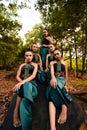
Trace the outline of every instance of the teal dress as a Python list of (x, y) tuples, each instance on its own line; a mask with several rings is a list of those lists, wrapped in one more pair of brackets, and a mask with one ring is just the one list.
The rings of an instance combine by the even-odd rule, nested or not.
[(48, 58), (48, 64), (50, 64), (50, 62), (55, 60), (55, 59), (54, 55), (50, 55)]
[[(42, 60), (42, 64), (44, 71), (46, 68), (46, 57), (49, 52), (49, 48), (47, 47), (43, 47), (43, 45), (40, 49), (40, 55)], [(50, 43), (48, 39), (44, 38), (43, 39), (41, 45), (46, 44), (44, 45), (49, 45)]]
[[(17, 95), (21, 97), (22, 99), (20, 103), (20, 111), (19, 109), (20, 113), (20, 119), (22, 127), (22, 130), (32, 130), (32, 104), (34, 103), (34, 99), (37, 97), (38, 93), (37, 89), (37, 85), (35, 81), (36, 80), (32, 80), (32, 81), (27, 82), (21, 86), (21, 88), (17, 91)], [(32, 65), (28, 64), (27, 64), (23, 66), (21, 72), (21, 78), (24, 79), (25, 79), (31, 75), (34, 69), (34, 67)]]
[(55, 107), (58, 107), (64, 104), (67, 106), (71, 103), (73, 99), (72, 98), (69, 94), (65, 89), (64, 87), (66, 83), (66, 80), (64, 76), (65, 70), (65, 68), (63, 64), (61, 64), (58, 60), (58, 62), (54, 64), (54, 69), (55, 75), (57, 82), (57, 86), (54, 90), (54, 88), (50, 86), (50, 82), (47, 88), (46, 95), (46, 96), (48, 100), (48, 101), (52, 101), (54, 103)]
[[(48, 71), (46, 73), (46, 79), (47, 83), (49, 83), (51, 79), (50, 69), (50, 65), (48, 68)], [(48, 64), (50, 64), (50, 62), (55, 60), (55, 59), (54, 55), (50, 55), (48, 58)]]
[[(38, 66), (38, 70), (37, 74), (36, 79), (37, 82), (42, 83), (45, 81), (45, 75), (43, 70), (40, 70), (39, 64)], [(36, 53), (33, 57), (33, 62), (37, 63), (37, 65), (40, 61), (39, 57)]]
[(34, 54), (33, 58), (33, 62), (37, 63), (41, 62), (39, 60), (39, 55), (38, 54)]

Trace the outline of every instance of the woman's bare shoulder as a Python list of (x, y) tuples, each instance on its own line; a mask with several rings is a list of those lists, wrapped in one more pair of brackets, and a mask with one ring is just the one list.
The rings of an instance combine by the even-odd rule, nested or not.
[(31, 65), (35, 66), (33, 67), (37, 66), (37, 63), (31, 62)]
[(51, 61), (50, 64), (51, 65), (55, 64), (56, 63), (57, 63), (56, 59), (55, 61)]
[(22, 63), (19, 67), (23, 67), (26, 63)]

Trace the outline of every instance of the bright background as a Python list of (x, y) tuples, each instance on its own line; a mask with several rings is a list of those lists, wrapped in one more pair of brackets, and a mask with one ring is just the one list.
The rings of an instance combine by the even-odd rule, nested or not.
[(20, 36), (23, 37), (24, 37), (24, 34), (28, 31), (32, 29), (32, 28), (35, 24), (39, 24), (41, 22), (40, 17), (41, 17), (39, 12), (36, 10), (35, 9), (34, 4), (36, 0), (30, 0), (29, 5), (31, 8), (32, 9), (23, 9), (18, 11), (18, 14), (21, 16), (17, 19), (23, 24), (22, 29), (19, 33)]

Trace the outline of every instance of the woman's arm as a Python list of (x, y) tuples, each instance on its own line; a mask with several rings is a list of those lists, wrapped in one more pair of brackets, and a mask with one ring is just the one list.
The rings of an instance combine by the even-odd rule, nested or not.
[(32, 63), (33, 67), (34, 65), (34, 70), (32, 74), (32, 75), (27, 78), (23, 80), (19, 83), (15, 85), (16, 86), (12, 89), (15, 91), (19, 89), (20, 89), (21, 85), (23, 85), (23, 84), (32, 80), (36, 77), (37, 72), (38, 68), (38, 65), (36, 63)]
[(65, 72), (66, 82), (66, 86), (68, 83), (68, 66), (66, 61), (65, 64)]
[(17, 81), (21, 82), (22, 80), (20, 76), (21, 74), (21, 69), (24, 64), (22, 64), (18, 67), (20, 68), (18, 69), (16, 77)]
[(51, 55), (47, 54), (46, 59), (46, 67), (45, 72), (49, 71), (48, 70), (48, 57)]
[(49, 45), (44, 44), (40, 45), (44, 47), (49, 47)]
[(66, 84), (64, 87), (68, 92), (68, 67), (67, 62), (64, 61), (65, 68), (65, 72)]
[(49, 40), (50, 44), (54, 44), (54, 40), (49, 36), (47, 39)]
[(54, 74), (54, 63), (56, 62), (52, 61), (50, 64), (50, 68), (51, 72), (50, 71), (51, 75), (51, 79), (50, 83), (53, 88), (56, 88), (57, 84), (56, 78)]
[(39, 65), (41, 70), (43, 70), (41, 57), (42, 56), (38, 55), (39, 57)]

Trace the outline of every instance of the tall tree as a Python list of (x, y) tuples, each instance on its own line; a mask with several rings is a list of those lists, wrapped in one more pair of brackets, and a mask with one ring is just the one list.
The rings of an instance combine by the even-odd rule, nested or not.
[(3, 55), (0, 55), (0, 66), (3, 66), (1, 67), (6, 68), (8, 66), (10, 67), (12, 63), (16, 61), (15, 60), (17, 56), (19, 51), (18, 46), (19, 48), (19, 44), (20, 46), (22, 42), (21, 43), (21, 39), (18, 35), (18, 31), (19, 32), (22, 26), (21, 23), (20, 23), (16, 20), (17, 12), (17, 5), (16, 5), (13, 3), (7, 3), (4, 1), (0, 1), (0, 53)]
[[(79, 27), (83, 32), (83, 34), (84, 34), (86, 38), (87, 36), (87, 30), (86, 32), (87, 28), (87, 1), (83, 0), (52, 0), (53, 1), (47, 0), (49, 1), (45, 0), (37, 0), (36, 6), (38, 10), (39, 9), (42, 15), (44, 24), (46, 24), (50, 29), (52, 34), (57, 41), (62, 41), (62, 39), (65, 39), (68, 34), (70, 34), (70, 38), (75, 36), (76, 38), (76, 40), (73, 41), (76, 43), (70, 42), (72, 43), (72, 47), (74, 46), (75, 48), (73, 49), (77, 50), (77, 54), (76, 54), (78, 58), (79, 53), (79, 49), (76, 49), (76, 47), (81, 48), (82, 45), (83, 47), (83, 44), (82, 43), (79, 47), (78, 41), (75, 41), (78, 39), (77, 36), (78, 36), (77, 33), (74, 33)], [(85, 56), (83, 58), (83, 69), (85, 68), (84, 64), (85, 60), (85, 58), (87, 54), (86, 49), (87, 51), (87, 40), (82, 41), (84, 42), (84, 47), (82, 48), (84, 48)], [(65, 48), (65, 44), (64, 42), (60, 42), (62, 43), (62, 48)], [(76, 68), (78, 68), (77, 66), (78, 62), (76, 60)], [(77, 72), (78, 74), (78, 69)], [(76, 36), (74, 35), (76, 34)], [(81, 38), (81, 35), (80, 36)], [(66, 46), (67, 48), (67, 45)], [(63, 50), (64, 52), (64, 49)]]
[(28, 31), (25, 35), (26, 42), (26, 46), (28, 46), (32, 44), (33, 42), (37, 42), (35, 43), (40, 44), (42, 38), (42, 34), (43, 26), (40, 24), (36, 24), (31, 31)]

